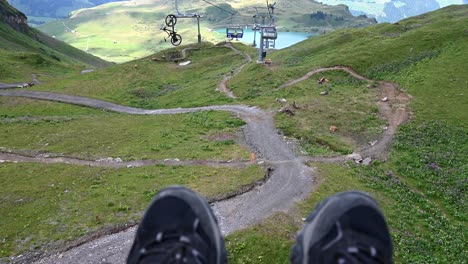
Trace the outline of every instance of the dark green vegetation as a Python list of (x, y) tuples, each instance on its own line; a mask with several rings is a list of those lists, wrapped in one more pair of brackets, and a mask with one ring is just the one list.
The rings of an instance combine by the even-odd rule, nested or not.
[(20, 12), (13, 8), (4, 0), (0, 1), (0, 82), (6, 82), (18, 80), (26, 81), (31, 79), (31, 73), (47, 73), (55, 75), (60, 75), (72, 72), (78, 72), (87, 67), (100, 68), (111, 64), (48, 36), (37, 30), (33, 29), (28, 26), (26, 17)]
[[(396, 261), (400, 263), (464, 263), (468, 257), (466, 247), (468, 208), (467, 204), (468, 124), (467, 75), (468, 46), (466, 29), (468, 25), (468, 5), (452, 7), (402, 21), (398, 25), (384, 24), (357, 30), (339, 31), (301, 43), (272, 55), (275, 67), (269, 68), (260, 68), (252, 66), (231, 83), (231, 87), (236, 87), (236, 93), (260, 99), (249, 87), (277, 87), (292, 76), (301, 76), (313, 68), (336, 65), (348, 65), (370, 78), (398, 82), (407, 93), (413, 96), (411, 107), (413, 111), (413, 119), (398, 131), (390, 157), (386, 163), (376, 162), (369, 167), (356, 167), (351, 164), (345, 166), (314, 164), (319, 168), (321, 183), (319, 188), (301, 204), (301, 214), (289, 216), (280, 214), (256, 226), (228, 237), (229, 250), (235, 263), (273, 263), (286, 263), (296, 230), (300, 228), (299, 219), (306, 216), (321, 199), (336, 192), (351, 189), (360, 189), (373, 194), (381, 204), (387, 217), (394, 241)], [(279, 125), (284, 126), (286, 118), (279, 118)], [(253, 84), (248, 87), (240, 85), (241, 81)], [(299, 83), (296, 89), (302, 89)], [(301, 130), (293, 132), (299, 134)], [(288, 118), (286, 124), (291, 122)]]
[[(170, 47), (170, 43), (163, 42), (168, 35), (160, 30), (167, 15), (176, 13), (174, 1), (154, 1), (150, 3), (146, 1), (136, 1), (130, 4), (126, 2), (103, 5), (92, 9), (84, 9), (76, 11), (67, 19), (48, 23), (39, 27), (39, 29), (64, 41), (76, 47), (107, 60), (120, 63), (146, 56), (160, 50)], [(278, 27), (283, 31), (301, 31), (319, 33), (331, 31), (339, 28), (354, 27), (361, 27), (377, 23), (374, 19), (355, 17), (343, 6), (327, 6), (308, 0), (278, 2), (276, 12), (278, 19)], [(259, 7), (260, 16), (266, 13), (266, 1), (256, 2), (243, 0), (226, 2), (218, 0), (212, 2), (236, 15), (232, 16), (228, 13), (201, 1), (179, 1), (179, 12), (198, 13), (205, 15), (201, 20), (201, 32), (203, 40), (216, 43), (225, 39), (226, 35), (217, 33), (213, 29), (224, 28), (228, 25), (250, 25), (254, 22), (252, 18), (256, 13), (254, 7)], [(184, 44), (197, 42), (197, 32), (196, 19), (179, 19), (176, 28), (178, 33), (182, 35)], [(318, 12), (326, 13), (326, 18), (309, 19)]]

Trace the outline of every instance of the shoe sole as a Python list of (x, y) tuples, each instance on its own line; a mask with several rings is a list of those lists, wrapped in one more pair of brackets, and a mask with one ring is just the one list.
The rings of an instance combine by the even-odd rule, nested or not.
[(313, 212), (308, 217), (306, 220), (307, 223), (302, 232), (302, 241), (299, 242), (302, 244), (302, 263), (305, 264), (309, 263), (308, 256), (308, 248), (316, 242), (325, 236), (342, 215), (351, 209), (358, 206), (369, 206), (377, 211), (383, 216), (379, 206), (376, 201), (372, 197), (365, 193), (357, 191), (349, 191), (345, 192), (342, 192), (329, 197), (317, 205)]
[(207, 234), (214, 243), (216, 248), (216, 253), (217, 258), (215, 264), (221, 264), (226, 263), (226, 252), (223, 238), (216, 218), (211, 208), (205, 199), (193, 191), (189, 189), (182, 186), (170, 186), (158, 192), (152, 201), (148, 209), (149, 210), (155, 202), (162, 198), (167, 197), (175, 197), (181, 199), (188, 204), (195, 213), (200, 219), (200, 225), (202, 225), (207, 232)]

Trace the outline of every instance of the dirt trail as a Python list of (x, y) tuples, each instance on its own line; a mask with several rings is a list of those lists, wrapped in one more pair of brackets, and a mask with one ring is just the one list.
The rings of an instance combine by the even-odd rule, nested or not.
[(145, 160), (125, 161), (109, 158), (105, 158), (93, 161), (91, 160), (85, 160), (68, 157), (56, 157), (45, 155), (28, 156), (10, 153), (0, 152), (0, 163), (12, 163), (25, 162), (51, 164), (65, 164), (87, 166), (110, 168), (129, 168), (151, 166), (156, 165), (181, 166), (190, 166), (201, 165), (211, 167), (245, 168), (252, 165), (250, 161), (230, 161), (208, 160), (180, 160), (176, 159), (154, 160)]
[(224, 77), (217, 89), (218, 90), (224, 93), (227, 97), (232, 98), (237, 98), (233, 93), (228, 87), (227, 85), (228, 81), (232, 79), (235, 75), (239, 74), (242, 70), (248, 63), (252, 62), (252, 59), (250, 55), (246, 53), (244, 53), (238, 50), (229, 43), (224, 45), (224, 46), (229, 48), (233, 50), (236, 54), (240, 54), (244, 56), (245, 57), (245, 61), (241, 66), (234, 70), (233, 71), (231, 75), (228, 75)]
[(0, 83), (0, 89), (9, 89), (26, 88), (33, 85), (37, 85), (41, 84), (40, 80), (36, 77), (41, 76), (45, 76), (52, 77), (51, 75), (45, 74), (34, 73), (30, 75), (32, 76), (32, 82), (26, 83), (28, 82), (12, 83), (10, 84)]
[(361, 75), (360, 75), (353, 70), (349, 67), (343, 66), (333, 66), (335, 67), (322, 68), (316, 69), (307, 73), (303, 76), (297, 79), (287, 82), (275, 89), (271, 90), (272, 91), (277, 91), (286, 87), (291, 86), (298, 83), (308, 79), (314, 75), (323, 72), (340, 70), (348, 73), (354, 77), (358, 79), (368, 81), (373, 81)]
[[(388, 121), (388, 127), (374, 146), (365, 147), (357, 150), (354, 152), (364, 157), (369, 157), (376, 159), (386, 160), (392, 139), (399, 126), (407, 121), (410, 117), (410, 111), (408, 105), (411, 97), (399, 90), (397, 84), (389, 82), (380, 81), (375, 89), (379, 89), (381, 98), (386, 98), (388, 99), (384, 102), (380, 100), (377, 104), (382, 118)], [(372, 82), (373, 81), (357, 73), (349, 67), (343, 66), (337, 66), (333, 67), (316, 69), (297, 79), (285, 83), (272, 91), (277, 91), (279, 90), (306, 80), (319, 73), (323, 72), (339, 70), (344, 71), (348, 73), (357, 79)], [(352, 154), (347, 156), (327, 157), (311, 157), (303, 158), (304, 161), (311, 161), (329, 163), (335, 163), (353, 160)]]
[[(248, 146), (256, 153), (258, 158), (265, 160), (273, 169), (269, 180), (247, 192), (227, 200), (215, 203), (212, 206), (219, 220), (221, 228), (225, 235), (252, 225), (278, 211), (287, 211), (292, 208), (295, 202), (306, 197), (314, 189), (313, 170), (303, 163), (314, 159), (320, 162), (342, 162), (353, 158), (347, 156), (328, 158), (297, 158), (288, 145), (278, 133), (274, 125), (272, 112), (266, 112), (256, 108), (243, 105), (228, 105), (188, 108), (149, 110), (123, 106), (95, 99), (53, 93), (28, 91), (21, 91), (0, 91), (0, 96), (13, 96), (61, 102), (129, 114), (176, 114), (210, 110), (227, 111), (235, 114), (246, 122), (243, 132)], [(65, 252), (56, 254), (40, 260), (34, 263), (124, 263), (126, 255), (133, 240), (135, 226), (124, 231), (96, 239), (73, 248)], [(378, 102), (383, 117), (389, 120), (389, 127), (377, 144), (372, 147), (360, 150), (365, 155), (380, 157), (386, 157), (386, 151), (397, 128), (400, 124), (408, 119), (409, 113), (407, 106), (409, 97), (398, 91), (397, 86), (391, 83), (381, 82), (382, 94), (389, 98), (388, 102)], [(359, 79), (370, 81), (347, 67), (338, 66), (314, 70), (302, 77), (284, 84), (276, 90), (295, 84), (321, 72), (335, 70), (344, 70)]]

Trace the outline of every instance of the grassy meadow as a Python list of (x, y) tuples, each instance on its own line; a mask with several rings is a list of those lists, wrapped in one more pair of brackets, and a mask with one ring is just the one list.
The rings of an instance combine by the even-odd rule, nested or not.
[(125, 224), (138, 222), (146, 206), (160, 189), (175, 184), (188, 186), (207, 197), (212, 197), (234, 191), (245, 185), (263, 178), (264, 174), (262, 169), (254, 166), (246, 169), (208, 168), (201, 166), (155, 166), (140, 168), (110, 169), (81, 166), (22, 163), (22, 164), (7, 163), (0, 166), (0, 177), (2, 184), (0, 192), (3, 201), (0, 205), (2, 238), (0, 242), (0, 256), (5, 257), (20, 254), (29, 251), (39, 251), (60, 247), (65, 243), (103, 229)]
[[(370, 167), (357, 167), (353, 164), (339, 165), (311, 164), (319, 171), (320, 186), (304, 201), (300, 203), (300, 212), (295, 211), (289, 215), (279, 214), (253, 227), (228, 237), (228, 246), (232, 263), (288, 263), (290, 248), (294, 242), (295, 233), (302, 225), (299, 220), (308, 214), (320, 200), (338, 191), (357, 189), (371, 193), (380, 203), (385, 213), (392, 235), (396, 263), (464, 263), (468, 256), (466, 250), (467, 224), (467, 206), (468, 144), (466, 133), (468, 126), (468, 101), (466, 97), (468, 84), (466, 62), (468, 58), (465, 29), (468, 25), (468, 5), (449, 8), (402, 21), (395, 25), (383, 24), (363, 29), (340, 31), (300, 43), (290, 48), (271, 55), (275, 66), (270, 68), (258, 68), (244, 71), (240, 77), (231, 81), (231, 87), (236, 87), (235, 93), (243, 93), (250, 100), (262, 100), (250, 87), (257, 87), (261, 90), (276, 87), (295, 76), (299, 77), (314, 68), (336, 65), (348, 65), (369, 78), (393, 81), (399, 84), (400, 88), (411, 95), (412, 119), (398, 130), (388, 162), (374, 162)], [(242, 80), (256, 84), (249, 87), (239, 85)], [(279, 126), (285, 125), (283, 118), (279, 117)], [(306, 148), (309, 143), (306, 139), (301, 142)], [(318, 92), (312, 85), (308, 89)], [(270, 78), (258, 78), (259, 74)], [(299, 134), (301, 129), (293, 131)], [(319, 119), (327, 124), (325, 119)]]
[[(57, 92), (101, 99), (125, 105), (150, 109), (201, 106), (217, 104), (245, 104), (277, 111), (281, 106), (274, 99), (283, 98), (298, 105), (294, 117), (279, 113), (275, 116), (276, 125), (285, 135), (295, 139), (308, 156), (348, 154), (358, 147), (377, 139), (386, 123), (379, 115), (376, 103), (380, 98), (377, 90), (367, 88), (368, 83), (360, 81), (342, 72), (326, 72), (281, 90), (275, 90), (281, 85), (314, 69), (345, 64), (368, 78), (396, 82), (411, 98), (411, 120), (398, 130), (388, 160), (374, 162), (366, 168), (352, 164), (309, 164), (316, 168), (318, 184), (309, 197), (288, 213), (279, 213), (258, 224), (226, 237), (230, 263), (288, 263), (289, 251), (302, 221), (320, 200), (338, 191), (358, 189), (371, 193), (381, 204), (391, 230), (397, 263), (463, 263), (466, 259), (467, 216), (468, 112), (467, 29), (468, 25), (468, 5), (451, 7), (393, 24), (381, 24), (361, 29), (341, 30), (305, 41), (286, 49), (268, 54), (274, 63), (268, 67), (252, 62), (227, 83), (238, 99), (228, 99), (215, 89), (224, 76), (243, 63), (244, 57), (227, 48), (205, 44), (187, 52), (191, 65), (183, 67), (162, 57), (179, 57), (183, 47), (169, 49), (141, 59), (82, 75), (60, 72), (32, 90)], [(63, 165), (9, 164), (0, 165), (1, 188), (1, 229), (7, 231), (0, 253), (4, 257), (52, 247), (113, 225), (138, 221), (141, 212), (155, 191), (170, 184), (187, 184), (208, 197), (227, 192), (263, 177), (262, 168), (254, 167), (240, 170), (197, 167), (154, 166), (145, 168), (109, 169)], [(232, 141), (213, 141), (217, 134), (236, 134), (244, 122), (225, 113), (211, 112), (172, 116), (130, 116), (63, 104), (5, 97), (0, 98), (0, 147), (70, 155), (82, 158), (109, 156), (127, 159), (200, 158), (245, 158), (248, 150)], [(236, 43), (237, 48), (255, 56), (255, 49)], [(319, 86), (316, 80), (325, 76), (331, 83)], [(337, 125), (340, 129), (334, 135), (328, 131), (330, 125)], [(326, 97), (318, 95), (325, 90), (330, 92)]]
[[(242, 187), (263, 178), (265, 173), (262, 168), (255, 166), (243, 169), (215, 168), (199, 166), (167, 166), (161, 165), (138, 168), (113, 169), (59, 164), (8, 163), (1, 162), (0, 169), (2, 202), (0, 206), (2, 238), (0, 242), (0, 256), (5, 257), (22, 254), (29, 251), (43, 251), (47, 249), (59, 248), (65, 243), (100, 230), (138, 221), (144, 208), (159, 189), (175, 184), (188, 186), (209, 198), (236, 191)], [(217, 160), (248, 159), (249, 153), (245, 147), (237, 144), (235, 138), (244, 122), (223, 112), (203, 112), (171, 116), (132, 116), (59, 103), (20, 98), (0, 97), (0, 129), (2, 136), (0, 151), (9, 151), (26, 155), (47, 154), (51, 156), (66, 156), (90, 160), (109, 157), (120, 158), (124, 160), (177, 158), (182, 159), (210, 159)]]

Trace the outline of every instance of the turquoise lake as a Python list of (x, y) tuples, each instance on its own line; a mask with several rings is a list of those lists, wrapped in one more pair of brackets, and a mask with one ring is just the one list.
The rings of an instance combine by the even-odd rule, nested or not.
[[(315, 36), (314, 34), (302, 32), (278, 32), (278, 37), (276, 41), (276, 49), (282, 49), (288, 47), (297, 43), (305, 40), (310, 37)], [(242, 39), (239, 39), (239, 41), (249, 44), (253, 44), (254, 36), (254, 32), (249, 28), (244, 30), (244, 35)], [(226, 35), (226, 29), (219, 29), (215, 31), (221, 34)], [(260, 41), (260, 35), (257, 31), (256, 38), (257, 47)]]

